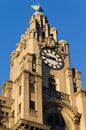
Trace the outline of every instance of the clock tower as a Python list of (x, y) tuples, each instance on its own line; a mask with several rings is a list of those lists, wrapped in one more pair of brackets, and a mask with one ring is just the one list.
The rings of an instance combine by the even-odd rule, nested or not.
[(10, 55), (11, 59), (10, 64), (10, 79), (5, 82), (2, 87), (2, 94), (0, 97), (0, 130), (86, 130), (86, 108), (84, 104), (86, 104), (86, 92), (82, 88), (80, 75), (82, 73), (75, 68), (71, 68), (70, 64), (70, 60), (69, 45), (67, 41), (63, 40), (58, 40), (58, 36), (56, 28), (49, 25), (47, 17), (43, 13), (43, 11), (39, 4), (30, 6), (37, 11), (30, 17), (29, 22), (30, 26), (28, 27), (22, 36), (21, 34), (20, 43), (16, 44), (16, 48)]

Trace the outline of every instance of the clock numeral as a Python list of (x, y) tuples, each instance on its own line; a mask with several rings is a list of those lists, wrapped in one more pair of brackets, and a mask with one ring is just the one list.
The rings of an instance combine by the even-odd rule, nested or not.
[(62, 65), (62, 62), (57, 63), (60, 65)]
[(60, 62), (59, 61), (56, 57), (56, 62)]
[(58, 67), (55, 65), (53, 65), (53, 68), (56, 69)]
[(47, 50), (44, 50), (44, 53), (47, 53)]
[(59, 62), (62, 62), (62, 59), (58, 59)]
[(42, 52), (41, 51), (41, 55), (44, 55), (46, 53)]
[(46, 59), (43, 55), (42, 58), (43, 60)]
[(48, 64), (48, 61), (46, 60), (43, 61), (45, 62), (43, 63)]
[(47, 50), (49, 54), (50, 52), (51, 54), (51, 50), (50, 49)]
[(49, 63), (48, 66), (52, 67), (52, 64)]
[(60, 68), (59, 64), (58, 66), (57, 64), (58, 70)]
[(59, 61), (59, 64), (63, 64), (63, 61)]
[(55, 51), (51, 51), (53, 52), (51, 53), (55, 55)]
[(56, 56), (57, 58), (61, 58), (60, 57), (57, 53)]

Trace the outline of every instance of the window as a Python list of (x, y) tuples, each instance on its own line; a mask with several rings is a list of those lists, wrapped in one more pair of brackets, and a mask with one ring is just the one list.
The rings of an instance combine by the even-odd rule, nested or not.
[(30, 92), (34, 93), (35, 89), (34, 82), (35, 84), (35, 76), (32, 74), (30, 74), (29, 77), (29, 82)]
[(77, 92), (77, 88), (76, 83), (73, 83), (74, 91), (75, 94)]
[(72, 77), (75, 78), (76, 74), (76, 72), (74, 68), (72, 68)]
[(35, 110), (35, 101), (30, 101), (30, 108)]
[(3, 101), (4, 105), (6, 102), (7, 101)]
[(21, 111), (21, 102), (19, 105), (19, 114)]
[(31, 126), (30, 130), (34, 130), (34, 126)]
[(36, 71), (36, 56), (37, 55), (33, 54), (32, 59), (32, 71)]
[(35, 76), (32, 74), (30, 74), (29, 77), (29, 82), (30, 84), (34, 84), (35, 82)]
[(35, 130), (39, 130), (39, 128), (35, 128)]
[(29, 125), (25, 125), (25, 129), (29, 129)]
[(35, 89), (33, 84), (31, 87), (30, 85), (30, 92), (33, 93), (35, 92)]
[(36, 18), (36, 31), (37, 29), (39, 33), (40, 27), (40, 26)]
[(45, 38), (45, 33), (46, 32), (42, 31), (42, 37)]
[(56, 85), (55, 80), (53, 75), (50, 75), (48, 79), (48, 85), (50, 89), (56, 90)]
[(74, 94), (75, 93), (77, 92), (77, 88), (76, 79), (76, 71), (73, 67), (72, 69), (72, 73), (73, 83)]
[(53, 34), (50, 34), (50, 37), (53, 38)]
[(7, 111), (6, 113), (7, 117), (9, 113)]
[(13, 118), (15, 114), (15, 111), (13, 110), (11, 115), (12, 115)]
[(21, 95), (21, 91), (22, 87), (20, 84), (19, 91), (19, 95)]
[(4, 114), (4, 111), (1, 111), (2, 114)]

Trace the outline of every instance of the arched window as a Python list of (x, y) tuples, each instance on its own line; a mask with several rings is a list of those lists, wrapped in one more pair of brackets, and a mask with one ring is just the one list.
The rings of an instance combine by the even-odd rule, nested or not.
[(52, 113), (48, 115), (47, 114), (46, 123), (47, 125), (51, 126), (51, 129), (49, 130), (61, 130), (59, 129), (64, 130), (65, 130), (66, 126), (65, 122), (61, 114), (59, 113)]

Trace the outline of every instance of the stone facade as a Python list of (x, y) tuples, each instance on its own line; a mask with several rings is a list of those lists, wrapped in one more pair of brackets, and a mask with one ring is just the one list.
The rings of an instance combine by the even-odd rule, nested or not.
[[(16, 45), (16, 50), (11, 53), (10, 72), (10, 80), (6, 81), (2, 86), (2, 94), (0, 97), (0, 130), (86, 130), (86, 106), (83, 104), (86, 104), (86, 92), (82, 88), (80, 75), (82, 74), (76, 69), (75, 68), (71, 68), (70, 64), (69, 45), (65, 40), (62, 40), (58, 41), (58, 37), (56, 28), (49, 25), (48, 21), (46, 16), (40, 12), (36, 12), (38, 13), (33, 14), (29, 20), (30, 25), (29, 28), (27, 28), (25, 33), (21, 36), (20, 41), (21, 42)], [(58, 70), (53, 69), (44, 64), (40, 55), (40, 50), (45, 47), (47, 47), (54, 48), (55, 52), (59, 53), (62, 58), (64, 62), (64, 66), (62, 69)]]

